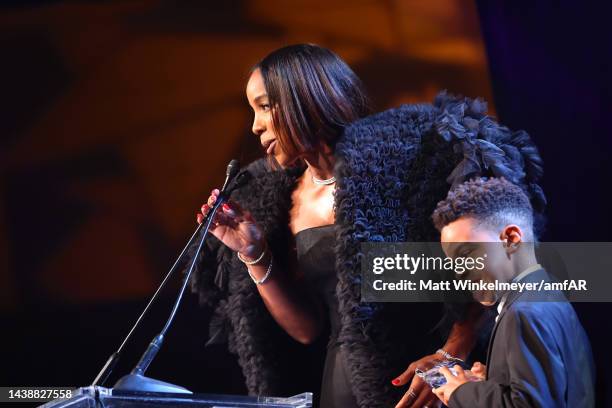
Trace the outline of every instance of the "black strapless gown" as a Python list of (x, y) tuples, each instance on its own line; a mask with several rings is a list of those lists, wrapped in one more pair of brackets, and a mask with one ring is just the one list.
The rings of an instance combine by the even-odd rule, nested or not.
[(351, 389), (350, 380), (346, 364), (346, 352), (342, 346), (337, 340), (340, 328), (340, 316), (338, 310), (338, 300), (335, 293), (336, 285), (338, 281), (335, 269), (335, 256), (334, 252), (335, 240), (335, 233), (334, 224), (306, 229), (297, 233), (295, 237), (298, 264), (304, 275), (306, 281), (318, 299), (322, 301), (326, 309), (330, 326), (330, 337), (328, 342), (321, 389), (320, 408), (347, 408), (358, 407)]

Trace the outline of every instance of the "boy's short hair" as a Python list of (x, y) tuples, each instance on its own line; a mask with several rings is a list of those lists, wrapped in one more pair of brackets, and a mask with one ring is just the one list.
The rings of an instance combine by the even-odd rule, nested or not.
[(481, 224), (500, 229), (509, 224), (517, 224), (525, 231), (525, 241), (533, 241), (533, 210), (528, 198), (521, 188), (503, 178), (486, 178), (482, 177), (467, 181), (457, 186), (448, 193), (446, 198), (438, 203), (432, 216), (435, 227), (440, 231), (447, 225), (462, 217), (470, 217), (476, 219)]

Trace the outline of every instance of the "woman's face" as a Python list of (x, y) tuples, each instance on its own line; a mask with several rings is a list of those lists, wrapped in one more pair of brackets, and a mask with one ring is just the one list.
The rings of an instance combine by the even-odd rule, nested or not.
[(246, 94), (249, 104), (254, 112), (254, 118), (252, 128), (252, 132), (259, 137), (262, 146), (268, 155), (272, 155), (281, 167), (287, 167), (290, 163), (290, 159), (282, 150), (278, 142), (276, 133), (274, 131), (272, 120), (272, 109), (265, 87), (263, 77), (260, 70), (256, 68), (251, 75), (246, 86)]

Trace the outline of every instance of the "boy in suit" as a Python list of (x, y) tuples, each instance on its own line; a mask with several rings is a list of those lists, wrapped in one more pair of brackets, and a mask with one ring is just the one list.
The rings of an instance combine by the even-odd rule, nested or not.
[[(589, 342), (573, 308), (561, 292), (511, 291), (500, 293), (489, 291), (472, 292), (476, 300), (485, 305), (491, 306), (497, 303), (497, 317), (489, 343), (486, 367), (477, 362), (467, 374), (458, 366), (453, 367), (457, 376), (444, 366), (440, 371), (448, 382), (433, 391), (449, 408), (538, 407), (594, 407), (594, 369)], [(528, 198), (518, 186), (499, 178), (480, 178), (463, 183), (448, 193), (447, 198), (439, 203), (433, 215), (434, 222), (441, 234), (441, 240), (444, 251), (448, 257), (475, 257), (486, 253), (484, 269), (468, 271), (461, 279), (507, 282), (551, 282), (550, 277), (537, 262), (534, 249), (533, 212)]]

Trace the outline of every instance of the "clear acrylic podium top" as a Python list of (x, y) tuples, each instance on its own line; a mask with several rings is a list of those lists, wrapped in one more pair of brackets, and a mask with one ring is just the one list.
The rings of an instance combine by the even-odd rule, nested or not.
[(76, 390), (71, 399), (55, 400), (41, 406), (45, 408), (76, 408), (85, 407), (92, 408), (100, 406), (107, 408), (162, 407), (231, 408), (255, 407), (260, 408), (312, 408), (312, 393), (304, 393), (294, 396), (285, 398), (279, 397), (260, 397), (202, 394), (179, 394), (117, 390), (101, 387), (83, 387)]

